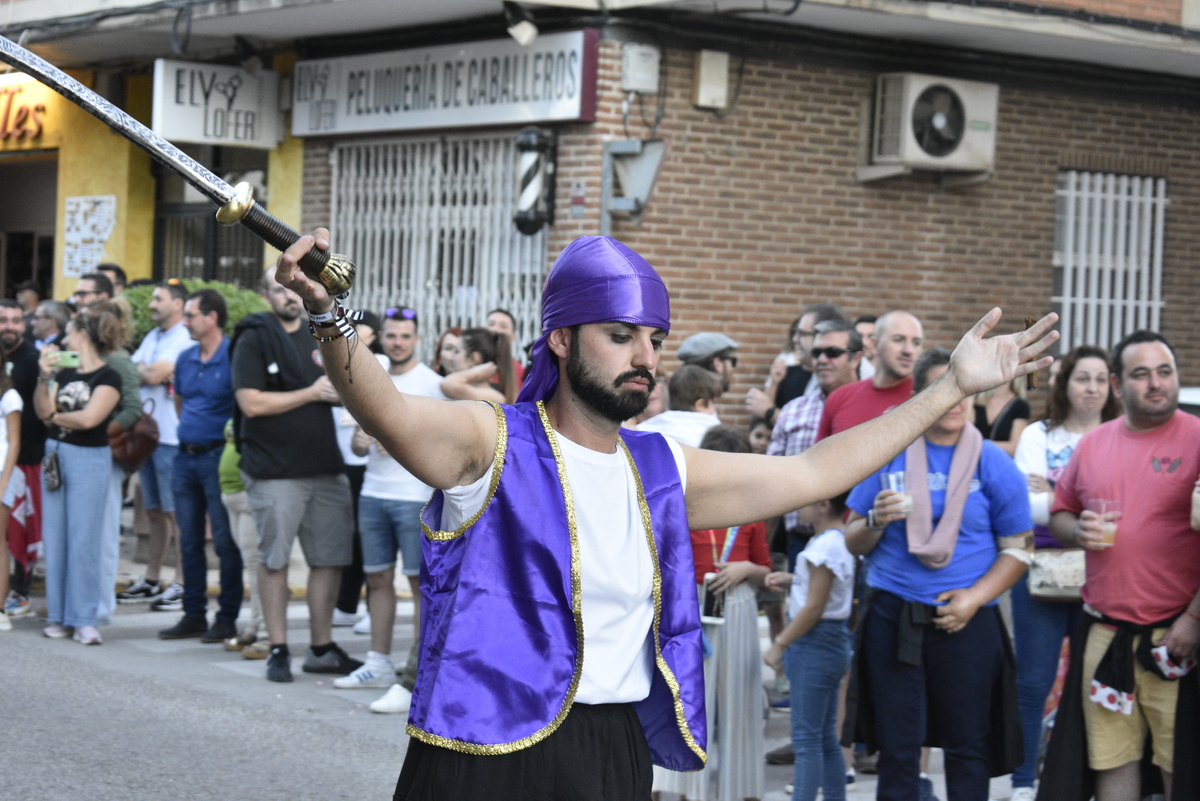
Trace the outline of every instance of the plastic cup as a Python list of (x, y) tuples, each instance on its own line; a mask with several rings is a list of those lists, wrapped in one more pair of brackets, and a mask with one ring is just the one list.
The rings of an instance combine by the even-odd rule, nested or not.
[(901, 472), (894, 472), (885, 474), (887, 489), (894, 491), (900, 494), (903, 502), (902, 512), (906, 516), (912, 512), (913, 504), (913, 499), (911, 494), (906, 491), (905, 473)]
[(1114, 544), (1118, 526), (1116, 521), (1121, 517), (1121, 501), (1114, 499), (1091, 498), (1088, 503), (1088, 509), (1101, 517), (1101, 542), (1110, 546)]

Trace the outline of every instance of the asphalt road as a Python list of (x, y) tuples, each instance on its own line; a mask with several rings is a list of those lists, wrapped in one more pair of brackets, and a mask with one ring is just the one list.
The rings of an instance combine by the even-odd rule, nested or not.
[[(295, 658), (293, 684), (270, 683), (264, 679), (265, 661), (248, 661), (218, 645), (201, 645), (198, 640), (162, 641), (154, 633), (174, 623), (177, 614), (147, 612), (144, 607), (120, 608), (112, 626), (103, 627), (104, 645), (87, 647), (70, 640), (48, 640), (39, 634), (44, 622), (30, 616), (14, 620), (14, 631), (0, 636), (0, 799), (7, 801), (159, 801), (163, 799), (278, 799), (324, 801), (390, 799), (406, 748), (403, 715), (376, 715), (365, 708), (382, 690), (333, 690), (329, 678), (302, 673)], [(293, 604), (289, 613), (291, 652), (302, 657), (308, 640), (305, 605)], [(350, 653), (361, 656), (368, 647), (367, 638), (339, 628), (336, 635)], [(397, 641), (396, 654), (407, 654), (409, 641)], [(406, 633), (410, 626), (398, 625), (397, 634)]]

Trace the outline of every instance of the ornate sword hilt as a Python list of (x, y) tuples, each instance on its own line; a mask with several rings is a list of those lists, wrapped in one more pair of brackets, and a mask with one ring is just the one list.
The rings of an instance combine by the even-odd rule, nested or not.
[[(301, 238), (299, 233), (272, 215), (254, 201), (252, 186), (245, 181), (235, 185), (233, 198), (217, 210), (216, 219), (223, 225), (241, 224), (272, 246), (281, 251), (285, 250)], [(347, 256), (317, 249), (314, 245), (299, 261), (300, 269), (309, 277), (320, 282), (332, 295), (339, 295), (351, 289), (356, 273), (356, 267)]]

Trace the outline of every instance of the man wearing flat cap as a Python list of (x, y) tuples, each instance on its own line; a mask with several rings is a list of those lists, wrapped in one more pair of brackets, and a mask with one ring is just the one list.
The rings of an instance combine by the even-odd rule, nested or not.
[(677, 354), (680, 361), (702, 367), (721, 376), (723, 385), (723, 391), (729, 391), (732, 376), (738, 361), (736, 352), (740, 344), (726, 335), (718, 332), (702, 332), (686, 338), (681, 344)]
[(1055, 340), (1052, 314), (1026, 332), (982, 339), (1001, 317), (995, 308), (963, 338), (944, 377), (889, 415), (833, 437), (797, 456), (773, 457), (700, 450), (673, 443), (658, 433), (623, 430), (620, 424), (645, 409), (670, 321), (667, 289), (653, 268), (633, 250), (608, 237), (580, 237), (562, 252), (546, 279), (542, 300), (542, 331), (516, 405), (450, 402), (401, 394), (346, 322), (346, 312), (296, 265), (311, 247), (328, 248), (328, 231), (302, 238), (279, 259), (277, 279), (303, 296), (328, 374), (354, 418), (409, 471), (436, 490), (422, 515), (420, 666), (408, 721), (409, 744), (395, 799), (649, 801), (653, 764), (676, 770), (699, 770), (706, 760), (702, 643), (689, 529), (725, 528), (776, 515), (843, 492), (892, 458), (962, 398), (1049, 364), (1035, 358)]

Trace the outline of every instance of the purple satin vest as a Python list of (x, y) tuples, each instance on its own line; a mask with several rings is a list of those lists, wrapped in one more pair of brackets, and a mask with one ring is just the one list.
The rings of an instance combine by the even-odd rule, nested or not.
[[(566, 474), (538, 402), (496, 407), (498, 426), (495, 470), (483, 510), (456, 532), (439, 531), (444, 498), (438, 490), (422, 512), (421, 616), (420, 661), (406, 732), (424, 742), (472, 754), (503, 754), (529, 747), (553, 733), (570, 711), (583, 666), (579, 558), (573, 505), (568, 502)], [(671, 450), (659, 433), (623, 431), (621, 435), (638, 479), (639, 501), (653, 544), (656, 665), (648, 698), (634, 704), (656, 764), (675, 770), (700, 770), (705, 764), (706, 733), (701, 632), (694, 580), (694, 565), (681, 482)]]

